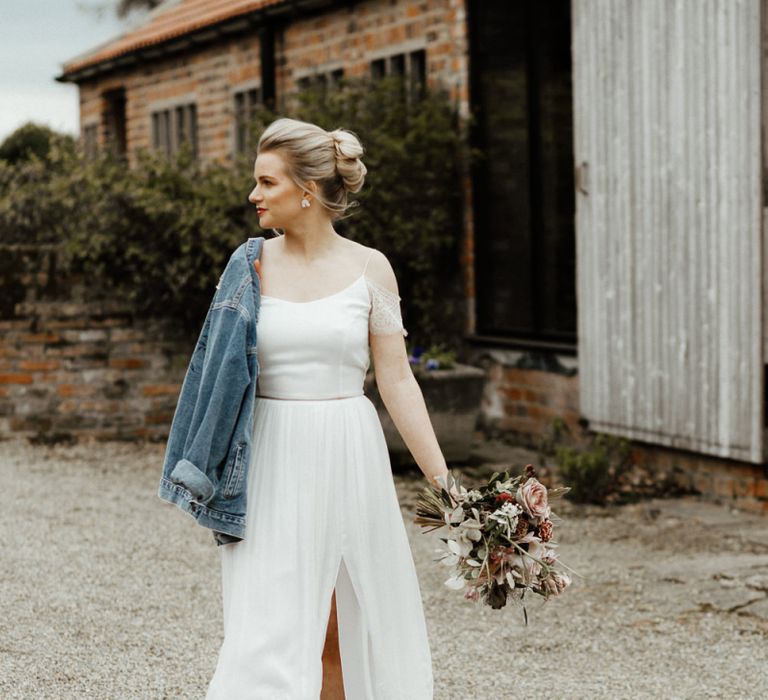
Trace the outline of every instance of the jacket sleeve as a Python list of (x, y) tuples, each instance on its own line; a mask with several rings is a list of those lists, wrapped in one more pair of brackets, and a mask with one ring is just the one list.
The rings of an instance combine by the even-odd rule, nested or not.
[(186, 373), (170, 432), (163, 468), (163, 479), (185, 487), (201, 504), (209, 501), (214, 495), (222, 464), (226, 458), (245, 392), (251, 381), (247, 358), (248, 313), (240, 306), (224, 302), (210, 307)]

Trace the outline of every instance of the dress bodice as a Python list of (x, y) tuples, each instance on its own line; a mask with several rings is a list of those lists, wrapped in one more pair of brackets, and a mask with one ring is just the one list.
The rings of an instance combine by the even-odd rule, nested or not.
[(256, 396), (291, 399), (328, 399), (362, 395), (365, 376), (370, 364), (369, 331), (373, 334), (407, 333), (402, 324), (398, 296), (369, 279), (364, 272), (354, 282), (336, 293), (306, 302), (298, 302), (262, 295), (257, 328), (257, 350), (260, 368)]

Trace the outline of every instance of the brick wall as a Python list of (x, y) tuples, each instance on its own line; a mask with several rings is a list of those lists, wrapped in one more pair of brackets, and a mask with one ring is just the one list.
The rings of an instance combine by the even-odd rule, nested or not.
[(131, 161), (136, 148), (152, 148), (151, 112), (182, 102), (193, 102), (197, 105), (198, 141), (199, 158), (203, 161), (226, 160), (234, 149), (234, 93), (241, 87), (250, 87), (260, 74), (258, 37), (254, 36), (248, 39), (234, 40), (229, 44), (199, 49), (196, 53), (177, 58), (157, 60), (135, 71), (112, 75), (104, 79), (85, 82), (80, 87), (81, 127), (95, 122), (100, 124), (99, 142), (103, 144), (104, 134), (100, 115), (107, 108), (101, 94), (111, 89), (122, 86), (126, 89), (126, 148)]
[[(44, 441), (85, 438), (130, 440), (139, 439), (162, 440), (167, 437), (186, 368), (196, 340), (182, 337), (169, 321), (138, 318), (122, 303), (97, 297), (81, 278), (54, 279), (55, 265), (44, 264), (55, 257), (54, 249), (12, 246), (0, 249), (4, 258), (15, 257), (18, 271), (13, 283), (24, 289), (24, 298), (14, 304), (12, 315), (0, 319), (0, 438), (14, 434)], [(7, 279), (0, 291), (4, 293)]]
[(674, 482), (686, 490), (699, 493), (711, 500), (730, 505), (739, 509), (768, 515), (768, 470), (765, 465), (758, 465), (713, 457), (641, 443), (634, 443), (633, 457), (636, 462), (648, 465), (651, 472), (669, 474)]
[(521, 351), (479, 348), (469, 352), (469, 363), (486, 369), (487, 379), (481, 409), (481, 428), (490, 437), (501, 437), (522, 445), (537, 447), (541, 436), (546, 432), (555, 417), (564, 419), (574, 436), (580, 434), (578, 399), (578, 382), (575, 359), (562, 356), (526, 353)]
[[(554, 418), (559, 417), (565, 422), (574, 438), (586, 445), (589, 433), (579, 413), (579, 390), (576, 358), (544, 353), (537, 354), (497, 349), (475, 349), (469, 356), (469, 363), (486, 368), (487, 377), (482, 402), (479, 429), (488, 438), (504, 440), (536, 449)], [(632, 454), (634, 461), (662, 479), (667, 479), (685, 490), (698, 493), (709, 499), (741, 509), (768, 515), (768, 466), (713, 457), (634, 441)]]
[(278, 91), (287, 94), (293, 90), (297, 78), (307, 73), (343, 66), (347, 76), (368, 75), (370, 61), (385, 55), (422, 48), (426, 49), (428, 85), (447, 87), (453, 101), (460, 106), (462, 117), (468, 114), (469, 101), (466, 20), (463, 0), (369, 0), (349, 7), (306, 19), (298, 19), (285, 29), (277, 60), (283, 67), (278, 76)]

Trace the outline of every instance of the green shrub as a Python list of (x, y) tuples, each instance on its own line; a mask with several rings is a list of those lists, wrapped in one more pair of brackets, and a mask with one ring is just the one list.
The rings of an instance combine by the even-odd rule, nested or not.
[(72, 152), (53, 147), (47, 163), (36, 158), (11, 168), (0, 166), (0, 243), (58, 243), (60, 272), (83, 275), (89, 282), (89, 293), (93, 298), (115, 294), (132, 305), (138, 314), (172, 318), (190, 333), (200, 326), (219, 276), (232, 250), (253, 232), (247, 222), (251, 207), (243, 190), (243, 176), (222, 165), (210, 165), (204, 170), (192, 158), (187, 147), (171, 158), (147, 151), (138, 151), (136, 166), (127, 170), (123, 160), (106, 152), (91, 162)]
[(247, 224), (250, 205), (240, 177), (231, 169), (217, 164), (208, 165), (204, 170), (192, 158), (188, 147), (170, 159), (146, 150), (139, 152), (136, 167), (123, 177), (114, 170), (121, 168), (118, 160), (101, 160), (103, 170), (96, 179), (109, 191), (110, 197), (99, 199), (100, 187), (93, 188), (91, 205), (93, 214), (88, 226), (74, 228), (65, 241), (66, 262), (93, 277), (107, 282), (142, 313), (159, 316), (169, 315), (180, 320), (188, 329), (199, 327), (210, 302), (216, 282), (232, 250), (250, 235), (256, 235)]
[(546, 456), (553, 457), (558, 466), (560, 478), (565, 486), (571, 487), (567, 497), (573, 501), (603, 505), (609, 501), (631, 499), (632, 493), (627, 491), (627, 478), (634, 466), (631, 457), (631, 443), (628, 439), (601, 433), (585, 433), (577, 439), (562, 418), (556, 417), (542, 436), (539, 444), (540, 458), (543, 462)]
[(6, 137), (0, 145), (0, 160), (13, 164), (27, 161), (36, 156), (43, 161), (47, 159), (51, 147), (54, 142), (60, 147), (64, 147), (73, 152), (76, 147), (75, 139), (70, 136), (59, 133), (44, 125), (37, 124), (33, 122), (27, 122)]
[(631, 467), (630, 453), (631, 447), (628, 440), (604, 434), (597, 434), (591, 447), (583, 450), (571, 447), (557, 447), (555, 453), (563, 483), (571, 488), (567, 497), (579, 502), (604, 504), (609, 496), (618, 492), (621, 478)]

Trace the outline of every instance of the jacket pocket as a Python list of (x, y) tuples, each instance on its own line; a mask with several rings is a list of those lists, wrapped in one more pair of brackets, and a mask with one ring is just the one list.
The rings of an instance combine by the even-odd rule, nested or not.
[(236, 448), (233, 458), (229, 461), (228, 466), (223, 476), (224, 482), (222, 493), (222, 497), (230, 498), (236, 495), (241, 485), (244, 468), (243, 459), (245, 443), (239, 443)]

